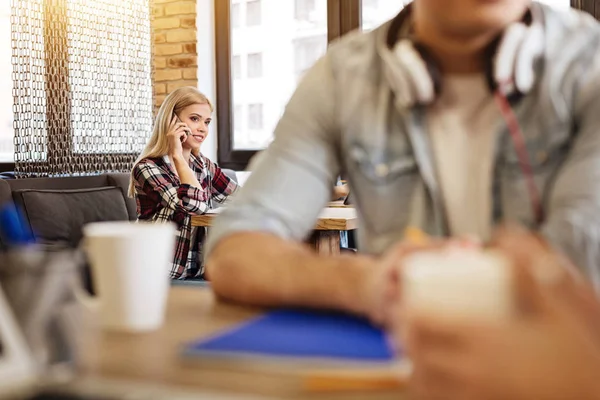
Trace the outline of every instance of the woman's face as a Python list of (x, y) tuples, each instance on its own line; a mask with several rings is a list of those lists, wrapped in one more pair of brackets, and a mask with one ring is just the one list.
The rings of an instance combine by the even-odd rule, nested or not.
[(185, 108), (179, 112), (179, 119), (190, 128), (191, 133), (183, 144), (183, 148), (194, 149), (199, 149), (206, 138), (208, 134), (208, 127), (212, 120), (211, 116), (212, 114), (210, 106), (207, 104), (194, 104)]

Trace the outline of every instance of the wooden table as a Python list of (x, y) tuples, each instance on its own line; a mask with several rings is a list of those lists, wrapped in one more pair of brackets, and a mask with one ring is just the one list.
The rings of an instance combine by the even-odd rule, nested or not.
[[(289, 399), (348, 399), (385, 399), (406, 400), (407, 396), (402, 390), (355, 392), (341, 392), (331, 393), (308, 391), (298, 377), (290, 374), (259, 372), (260, 364), (252, 372), (214, 367), (212, 369), (188, 363), (180, 358), (180, 345), (209, 335), (259, 314), (261, 310), (226, 304), (216, 301), (210, 289), (195, 287), (171, 287), (170, 292), (165, 325), (159, 330), (151, 333), (139, 334), (111, 333), (99, 331), (89, 321), (85, 326), (84, 346), (86, 350), (83, 362), (84, 373), (80, 379), (115, 379), (173, 387), (189, 390), (211, 390)], [(90, 321), (98, 320), (92, 315), (87, 315)]]
[[(326, 255), (332, 255), (339, 254), (340, 250), (340, 231), (345, 231), (357, 229), (358, 221), (356, 211), (353, 207), (328, 207), (323, 209), (318, 218), (315, 228), (308, 241), (311, 245), (318, 253)], [(214, 212), (201, 215), (196, 215), (192, 216), (192, 226), (197, 226), (210, 227), (219, 213)]]

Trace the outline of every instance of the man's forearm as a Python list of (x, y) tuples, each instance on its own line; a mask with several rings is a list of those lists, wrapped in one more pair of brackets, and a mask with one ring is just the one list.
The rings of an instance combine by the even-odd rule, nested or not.
[(207, 274), (217, 295), (229, 300), (260, 306), (299, 306), (325, 308), (343, 310), (363, 315), (367, 313), (364, 293), (369, 269), (373, 267), (374, 259), (365, 256), (355, 255), (343, 255), (331, 257), (319, 256), (304, 245), (284, 240), (273, 235), (262, 233), (237, 233), (222, 240), (215, 248), (207, 261)]

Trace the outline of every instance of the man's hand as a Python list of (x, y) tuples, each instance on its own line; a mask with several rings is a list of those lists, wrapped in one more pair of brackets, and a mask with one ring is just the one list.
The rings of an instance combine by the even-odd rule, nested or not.
[(373, 323), (391, 329), (402, 324), (401, 311), (401, 276), (404, 258), (416, 252), (440, 250), (451, 247), (469, 247), (478, 246), (478, 243), (468, 238), (444, 239), (438, 239), (426, 237), (418, 232), (412, 231), (407, 231), (406, 239), (388, 250), (373, 266), (373, 272), (366, 281), (366, 293), (365, 297), (368, 308), (367, 314)]
[[(491, 324), (487, 323), (441, 320), (416, 316), (410, 318), (408, 338), (405, 344), (413, 363), (414, 373), (411, 384), (418, 397), (423, 399), (488, 400), (521, 400), (600, 399), (600, 304), (594, 296), (592, 288), (580, 279), (576, 279), (563, 268), (565, 260), (534, 236), (524, 231), (507, 230), (501, 233), (493, 241), (494, 247), (505, 254), (514, 264), (517, 283), (519, 313), (512, 319)], [(395, 331), (395, 338), (404, 339), (403, 332)]]

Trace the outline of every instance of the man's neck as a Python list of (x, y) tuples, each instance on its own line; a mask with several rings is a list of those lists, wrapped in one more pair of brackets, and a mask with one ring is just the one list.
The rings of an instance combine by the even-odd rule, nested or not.
[(485, 52), (488, 45), (494, 39), (495, 34), (482, 35), (470, 38), (460, 37), (454, 37), (424, 26), (415, 25), (415, 34), (419, 42), (423, 44), (435, 58), (444, 74), (471, 74), (483, 72), (485, 68)]
[(458, 32), (445, 29), (423, 13), (422, 9), (415, 4), (412, 16), (413, 28), (417, 41), (426, 47), (438, 64), (443, 74), (471, 74), (483, 72), (485, 68), (485, 52), (488, 46), (499, 33), (495, 30), (476, 32)]

